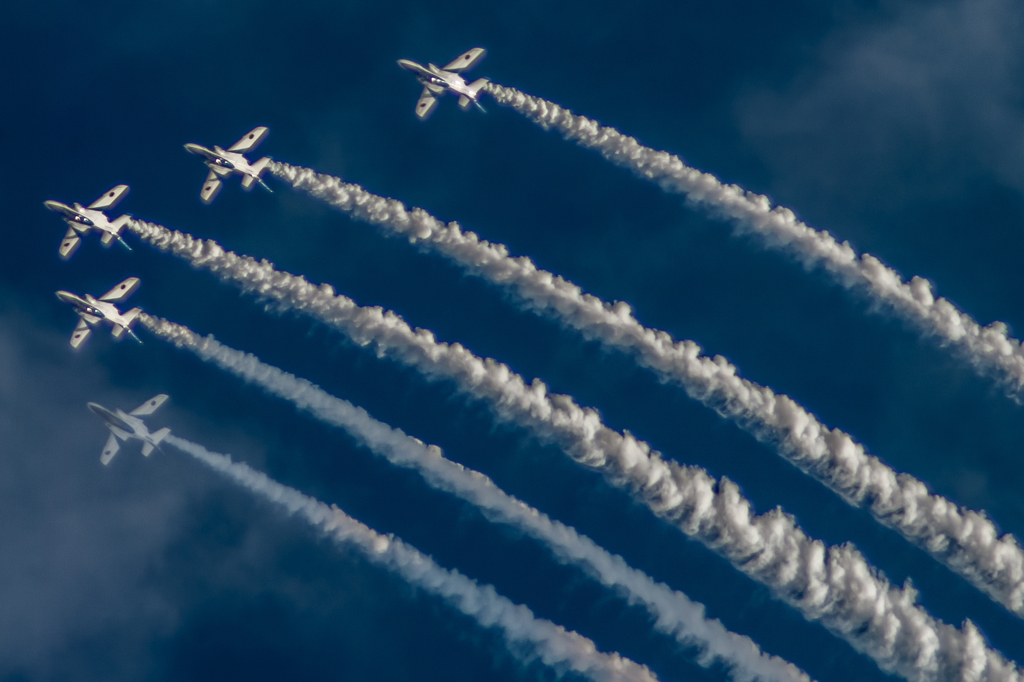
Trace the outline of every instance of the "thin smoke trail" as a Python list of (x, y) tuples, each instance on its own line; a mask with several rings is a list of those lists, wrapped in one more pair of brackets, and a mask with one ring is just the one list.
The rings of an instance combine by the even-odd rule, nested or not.
[(682, 194), (694, 205), (704, 207), (713, 214), (732, 221), (738, 232), (755, 234), (769, 247), (790, 253), (807, 268), (821, 267), (845, 288), (864, 291), (881, 309), (888, 309), (926, 334), (955, 349), (980, 373), (994, 375), (1017, 401), (1024, 390), (1024, 348), (1019, 340), (1011, 337), (1005, 323), (996, 321), (984, 327), (945, 298), (935, 298), (930, 280), (915, 275), (908, 283), (895, 271), (870, 254), (857, 254), (848, 242), (839, 243), (826, 231), (819, 231), (798, 220), (792, 210), (780, 206), (772, 207), (768, 198), (722, 182), (714, 176), (689, 167), (677, 156), (643, 146), (635, 139), (541, 98), (531, 96), (509, 87), (488, 83), (484, 88), (500, 104), (513, 108), (546, 130), (554, 129), (581, 146), (598, 151), (608, 160), (660, 185), (666, 191)]
[[(241, 462), (233, 462), (229, 456), (210, 452), (201, 446), (171, 435), (164, 440), (246, 488), (300, 516), (340, 544), (357, 548), (368, 560), (397, 574), (412, 585), (441, 598), (464, 614), (473, 618), (484, 628), (495, 628), (501, 632), (511, 653), (527, 662), (535, 657), (560, 672), (572, 671), (584, 675), (597, 682), (657, 682), (657, 677), (647, 668), (617, 654), (600, 653), (591, 640), (546, 620), (536, 618), (526, 606), (515, 604), (497, 593), (491, 585), (482, 586), (456, 571), (443, 568), (432, 559), (392, 535), (382, 535), (349, 516), (336, 506), (326, 504), (279, 483)], [(521, 650), (524, 645), (530, 648), (530, 655)]]
[(828, 546), (807, 536), (792, 517), (778, 508), (756, 516), (736, 485), (725, 477), (718, 480), (699, 467), (685, 466), (666, 459), (627, 432), (618, 433), (603, 424), (596, 410), (579, 407), (570, 396), (548, 393), (546, 385), (536, 378), (530, 384), (504, 364), (472, 355), (463, 345), (438, 342), (429, 330), (411, 328), (399, 315), (378, 307), (361, 307), (326, 284), (315, 286), (303, 278), (276, 270), (271, 263), (226, 251), (218, 244), (143, 221), (132, 221), (129, 227), (146, 241), (280, 307), (304, 313), (347, 335), (353, 342), (411, 366), (430, 379), (452, 381), (464, 393), (487, 404), (498, 418), (514, 424), (543, 440), (558, 444), (574, 461), (601, 472), (611, 484), (622, 488), (660, 517), (730, 560), (739, 570), (765, 585), (809, 620), (817, 620), (872, 659), (886, 672), (894, 672), (913, 682), (966, 679), (981, 682), (1020, 682), (1024, 676), (1017, 666), (987, 646), (975, 625), (966, 620), (961, 630), (935, 619), (916, 603), (916, 591), (909, 583), (901, 589), (891, 585), (852, 545)]
[(851, 505), (868, 507), (875, 518), (926, 550), (1012, 612), (1024, 617), (1024, 551), (1010, 533), (1000, 537), (994, 524), (981, 512), (966, 509), (939, 495), (929, 493), (925, 484), (911, 475), (894, 471), (844, 432), (830, 428), (795, 401), (740, 376), (736, 367), (720, 356), (708, 357), (693, 340), (676, 341), (666, 332), (642, 326), (625, 302), (607, 303), (560, 276), (538, 268), (528, 257), (511, 257), (506, 246), (489, 242), (453, 223), (444, 223), (420, 208), (408, 209), (402, 202), (368, 193), (364, 188), (308, 169), (273, 161), (268, 167), (277, 177), (347, 213), (433, 249), (490, 282), (506, 287), (528, 308), (547, 315), (605, 345), (628, 353), (664, 381), (681, 385), (689, 395), (773, 446), (791, 463), (825, 483)]
[(560, 562), (575, 565), (634, 604), (643, 605), (653, 617), (655, 629), (674, 637), (683, 647), (699, 646), (698, 662), (706, 667), (717, 661), (727, 666), (736, 681), (808, 682), (810, 677), (784, 659), (764, 654), (750, 638), (728, 631), (719, 621), (705, 618), (703, 606), (630, 566), (618, 555), (613, 555), (582, 535), (500, 490), (487, 476), (445, 458), (438, 447), (428, 445), (371, 417), (366, 411), (330, 394), (310, 382), (266, 364), (254, 356), (225, 346), (210, 336), (202, 337), (188, 328), (144, 313), (138, 318), (153, 334), (289, 402), (325, 423), (344, 429), (360, 442), (395, 465), (417, 470), (433, 487), (450, 492), (479, 507), (490, 520), (511, 525), (545, 544)]

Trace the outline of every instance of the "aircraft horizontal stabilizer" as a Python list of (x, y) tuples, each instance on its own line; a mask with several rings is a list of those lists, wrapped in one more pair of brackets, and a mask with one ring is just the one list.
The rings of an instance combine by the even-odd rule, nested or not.
[(100, 460), (103, 465), (108, 465), (119, 450), (120, 445), (115, 435), (111, 432), (104, 447)]
[(130, 222), (134, 218), (129, 214), (124, 214), (115, 219), (111, 224), (111, 226), (114, 230), (116, 234), (120, 234), (124, 226)]
[(135, 335), (131, 328), (135, 321), (138, 315), (142, 312), (141, 308), (133, 308), (127, 312), (122, 316), (127, 325), (115, 324), (112, 330), (112, 335), (115, 340), (120, 340), (123, 336), (126, 333), (133, 337), (137, 342), (142, 343), (140, 339)]
[(160, 443), (170, 434), (170, 429), (166, 427), (151, 434), (152, 442), (147, 442), (143, 445), (142, 452), (143, 456), (148, 456), (156, 446), (158, 448)]
[(257, 182), (264, 186), (270, 192), (270, 188), (263, 182), (261, 177), (264, 170), (271, 159), (270, 157), (263, 157), (251, 165), (254, 175), (245, 174), (241, 182), (243, 189), (249, 191)]
[(115, 234), (108, 232), (104, 232), (100, 240), (104, 247), (109, 247), (113, 242), (116, 238)]

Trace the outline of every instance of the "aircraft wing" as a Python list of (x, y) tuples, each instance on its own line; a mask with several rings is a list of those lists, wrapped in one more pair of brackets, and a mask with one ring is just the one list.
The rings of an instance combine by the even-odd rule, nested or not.
[(88, 337), (91, 333), (91, 329), (84, 318), (80, 318), (78, 324), (73, 332), (70, 343), (73, 349), (77, 349)]
[(129, 186), (123, 184), (114, 187), (88, 206), (89, 209), (96, 209), (98, 210), (110, 208), (116, 205), (129, 191)]
[(416, 105), (415, 112), (418, 117), (423, 120), (428, 118), (436, 107), (438, 103), (437, 98), (432, 94), (428, 88), (424, 87), (423, 91)]
[(111, 433), (104, 447), (100, 460), (103, 465), (108, 465), (118, 451), (120, 446), (115, 434)]
[(487, 54), (485, 48), (473, 48), (463, 54), (447, 65), (443, 67), (443, 70), (457, 73), (471, 69), (474, 66)]
[(59, 254), (62, 259), (66, 260), (70, 258), (80, 245), (81, 240), (75, 229), (69, 227), (59, 248)]
[(222, 182), (216, 173), (211, 170), (208, 175), (201, 191), (200, 196), (201, 200), (207, 204), (211, 203), (219, 192), (222, 186)]
[(160, 394), (155, 396), (130, 412), (129, 414), (133, 416), (145, 416), (153, 413), (169, 399), (168, 394)]
[(136, 277), (130, 277), (119, 284), (98, 299), (101, 301), (116, 302), (123, 300), (132, 294), (138, 287), (141, 281)]
[(243, 153), (252, 150), (261, 143), (268, 133), (268, 128), (262, 126), (254, 129), (228, 149), (227, 151)]

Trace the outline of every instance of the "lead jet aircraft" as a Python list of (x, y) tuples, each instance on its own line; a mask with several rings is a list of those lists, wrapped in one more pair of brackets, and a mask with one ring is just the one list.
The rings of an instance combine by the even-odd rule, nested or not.
[(129, 190), (129, 185), (117, 185), (87, 207), (76, 203), (71, 206), (52, 200), (45, 201), (44, 205), (50, 210), (63, 213), (64, 219), (69, 226), (59, 249), (60, 256), (67, 261), (80, 245), (81, 239), (79, 235), (87, 234), (91, 230), (102, 231), (101, 242), (107, 248), (115, 239), (128, 250), (132, 249), (120, 236), (122, 229), (131, 219), (130, 214), (124, 214), (111, 222), (102, 210), (112, 208), (123, 199)]
[(401, 68), (414, 72), (424, 88), (416, 105), (415, 112), (420, 119), (425, 120), (432, 114), (438, 103), (437, 97), (449, 91), (459, 95), (459, 106), (466, 111), (471, 103), (476, 105), (481, 111), (485, 111), (478, 99), (479, 91), (489, 81), (483, 77), (468, 85), (460, 74), (472, 68), (487, 54), (485, 48), (472, 48), (441, 69), (431, 63), (425, 67), (409, 60), (398, 60), (398, 64)]
[(120, 340), (126, 332), (141, 344), (141, 340), (130, 330), (138, 315), (143, 311), (137, 307), (122, 314), (114, 304), (127, 298), (139, 287), (140, 279), (131, 276), (97, 299), (87, 293), (84, 298), (66, 291), (57, 291), (56, 295), (61, 301), (73, 305), (80, 319), (71, 337), (71, 346), (77, 349), (91, 333), (91, 328), (105, 320), (113, 326), (112, 335), (116, 340)]
[(223, 179), (234, 173), (243, 175), (241, 185), (248, 192), (256, 182), (269, 191), (273, 191), (261, 180), (261, 175), (271, 157), (263, 157), (251, 165), (243, 154), (256, 148), (268, 134), (268, 127), (257, 127), (225, 151), (217, 145), (211, 150), (197, 144), (189, 143), (184, 145), (186, 150), (205, 157), (205, 164), (211, 169), (200, 193), (201, 200), (207, 204), (211, 203), (221, 188)]
[(104, 420), (111, 433), (104, 447), (100, 460), (103, 465), (107, 465), (117, 453), (120, 447), (119, 441), (134, 439), (142, 441), (142, 455), (148, 457), (170, 433), (170, 429), (165, 427), (151, 434), (140, 417), (152, 414), (168, 399), (169, 395), (161, 394), (155, 396), (127, 414), (119, 409), (112, 411), (96, 403), (87, 403), (88, 408)]

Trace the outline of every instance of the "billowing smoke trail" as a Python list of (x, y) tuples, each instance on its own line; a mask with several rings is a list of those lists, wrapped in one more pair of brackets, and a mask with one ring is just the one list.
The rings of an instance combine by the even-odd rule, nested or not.
[(734, 482), (724, 478), (717, 480), (701, 468), (668, 461), (629, 433), (620, 433), (605, 426), (596, 410), (578, 406), (569, 395), (548, 394), (546, 385), (536, 378), (529, 384), (505, 364), (475, 356), (461, 345), (438, 342), (430, 331), (411, 328), (399, 315), (378, 307), (361, 307), (326, 284), (314, 285), (301, 277), (276, 270), (270, 262), (228, 252), (211, 240), (201, 240), (154, 224), (135, 221), (129, 225), (141, 238), (287, 310), (301, 311), (347, 335), (353, 341), (417, 369), (428, 378), (452, 380), (462, 392), (487, 404), (497, 417), (527, 430), (540, 439), (556, 443), (577, 462), (601, 472), (610, 483), (626, 490), (657, 515), (733, 562), (737, 568), (766, 586), (810, 620), (817, 620), (874, 660), (884, 670), (916, 682), (937, 680), (1020, 681), (1024, 678), (1017, 666), (986, 645), (975, 626), (966, 620), (962, 630), (938, 621), (916, 603), (916, 591), (909, 585), (897, 589), (849, 545), (828, 547), (809, 537), (779, 508), (756, 516)]
[(254, 356), (225, 346), (210, 336), (202, 337), (182, 325), (144, 314), (139, 319), (154, 334), (307, 411), (324, 423), (344, 429), (360, 442), (395, 465), (417, 470), (430, 485), (458, 496), (480, 508), (490, 520), (508, 524), (545, 544), (559, 561), (579, 567), (607, 587), (615, 590), (633, 604), (643, 605), (654, 618), (654, 628), (675, 638), (682, 646), (700, 648), (698, 662), (707, 667), (717, 660), (730, 669), (733, 679), (784, 682), (809, 681), (809, 676), (783, 659), (763, 653), (751, 639), (728, 631), (719, 621), (705, 618), (703, 606), (630, 566), (619, 556), (611, 554), (584, 536), (502, 491), (487, 476), (445, 458), (437, 446), (430, 446), (371, 417), (366, 411), (330, 394), (310, 382), (262, 362)]
[(821, 267), (845, 287), (865, 291), (875, 302), (965, 355), (978, 371), (995, 375), (1014, 395), (1024, 389), (1024, 349), (1019, 341), (1011, 337), (1005, 324), (998, 321), (984, 327), (945, 298), (934, 298), (932, 282), (915, 275), (906, 283), (897, 272), (869, 254), (858, 255), (847, 242), (839, 243), (826, 231), (815, 230), (796, 218), (791, 210), (780, 206), (772, 207), (768, 198), (722, 182), (714, 176), (689, 167), (677, 156), (643, 146), (635, 139), (543, 99), (527, 95), (515, 89), (490, 83), (484, 87), (500, 104), (511, 107), (545, 129), (554, 129), (581, 146), (596, 150), (611, 162), (629, 169), (639, 176), (656, 182), (665, 190), (685, 195), (692, 204), (707, 208), (711, 213), (732, 221), (739, 232), (757, 234), (767, 246), (792, 253), (806, 268)]
[(591, 640), (546, 620), (537, 618), (526, 606), (515, 604), (497, 593), (491, 585), (482, 586), (456, 571), (442, 568), (434, 560), (393, 536), (380, 534), (346, 514), (334, 504), (330, 506), (279, 483), (241, 462), (233, 462), (229, 456), (209, 452), (203, 447), (172, 435), (165, 440), (246, 488), (283, 507), (291, 514), (297, 514), (340, 544), (355, 547), (370, 561), (395, 573), (414, 586), (439, 597), (486, 628), (495, 628), (501, 632), (511, 653), (527, 662), (535, 658), (562, 673), (572, 671), (586, 676), (598, 682), (657, 682), (657, 677), (647, 668), (617, 654), (599, 652)]
[(737, 368), (721, 356), (707, 357), (693, 340), (675, 341), (667, 332), (641, 326), (626, 303), (606, 303), (559, 276), (537, 268), (529, 257), (511, 257), (505, 245), (491, 243), (453, 222), (446, 224), (420, 208), (407, 209), (400, 201), (371, 194), (359, 186), (304, 168), (273, 161), (268, 168), (278, 177), (345, 212), (434, 249), (470, 271), (508, 289), (529, 308), (550, 316), (611, 348), (626, 351), (663, 380), (681, 385), (688, 394), (777, 448), (791, 463), (825, 483), (852, 505), (867, 506), (876, 518), (929, 552), (1014, 613), (1024, 616), (1024, 552), (1011, 534), (1000, 537), (994, 524), (982, 513), (962, 508), (944, 497), (930, 493), (924, 483), (907, 474), (898, 474), (842, 431), (827, 426), (792, 399), (739, 376)]

